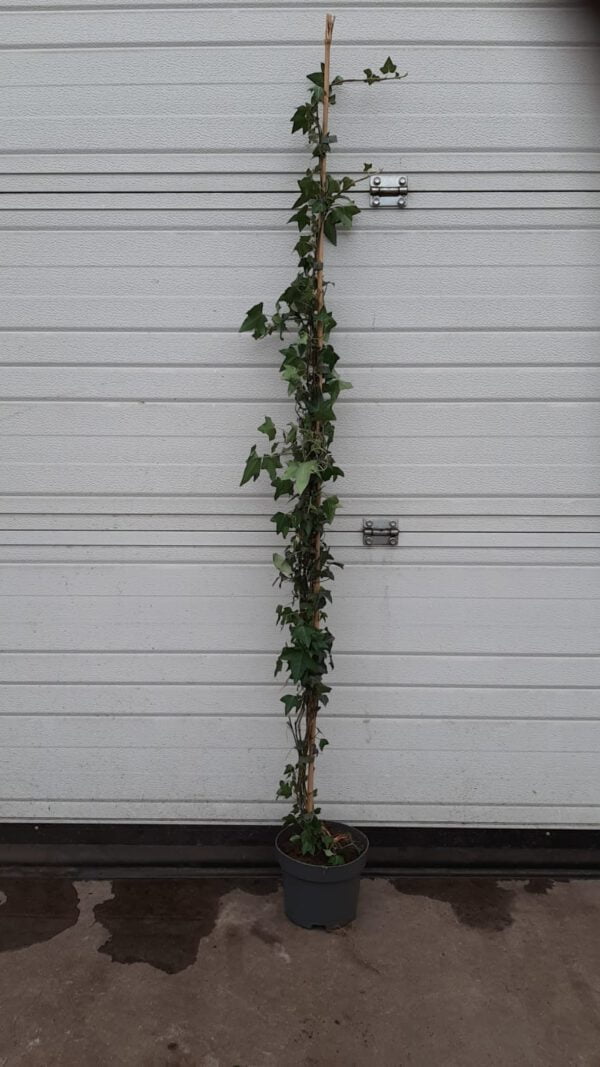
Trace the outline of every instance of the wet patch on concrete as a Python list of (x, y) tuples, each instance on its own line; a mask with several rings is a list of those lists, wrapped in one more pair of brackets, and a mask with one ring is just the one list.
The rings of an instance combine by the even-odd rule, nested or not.
[[(523, 887), (523, 888), (526, 893), (534, 895), (545, 895), (555, 886), (555, 879), (539, 876), (529, 878)], [(569, 881), (565, 878), (558, 880), (562, 881)]]
[(12, 951), (50, 940), (77, 923), (79, 916), (78, 894), (72, 882), (61, 879), (27, 879), (3, 879), (0, 883), (0, 952)]
[(180, 880), (125, 880), (113, 882), (113, 896), (95, 906), (94, 917), (111, 935), (98, 950), (120, 964), (146, 963), (169, 974), (175, 974), (191, 966), (196, 960), (200, 942), (211, 934), (216, 924), (222, 897), (236, 888), (255, 895), (267, 895), (276, 891), (279, 881), (269, 878), (208, 878)]
[(512, 911), (517, 891), (501, 887), (496, 879), (464, 877), (453, 878), (434, 877), (428, 878), (399, 877), (389, 880), (398, 892), (413, 896), (421, 896), (449, 904), (459, 922), (472, 928), (496, 932), (501, 931), (512, 925), (513, 921)]

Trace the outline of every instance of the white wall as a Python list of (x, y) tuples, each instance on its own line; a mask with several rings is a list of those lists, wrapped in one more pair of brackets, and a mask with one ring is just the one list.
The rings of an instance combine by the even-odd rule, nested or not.
[[(600, 515), (599, 470), (600, 64), (597, 47), (600, 24), (579, 4), (332, 3), (321, 9), (299, 3), (155, 5), (134, 0), (108, 8), (93, 0), (40, 4), (5, 1), (0, 12), (0, 205), (1, 367), (0, 582), (3, 598), (0, 670), (0, 815), (2, 819), (255, 821), (280, 817), (273, 795), (288, 745), (272, 668), (279, 637), (273, 625), (271, 503), (265, 485), (237, 490), (241, 467), (264, 412), (287, 418), (274, 344), (257, 345), (236, 330), (249, 304), (278, 294), (293, 267), (293, 232), (285, 228), (296, 174), (307, 165), (298, 138), (289, 136), (289, 115), (304, 94), (303, 74), (319, 66), (324, 11), (336, 11), (334, 70), (351, 75), (392, 55), (410, 77), (397, 85), (344, 87), (332, 116), (339, 142), (331, 166), (357, 170), (365, 159), (410, 178), (405, 212), (365, 211), (352, 234), (328, 253), (339, 351), (354, 388), (341, 405), (337, 454), (345, 469), (344, 510), (331, 539), (346, 567), (335, 586), (336, 690), (323, 727), (332, 744), (319, 763), (320, 798), (328, 813), (352, 820), (396, 824), (595, 825), (600, 818)], [(399, 519), (399, 549), (364, 549), (359, 532), (363, 515)]]

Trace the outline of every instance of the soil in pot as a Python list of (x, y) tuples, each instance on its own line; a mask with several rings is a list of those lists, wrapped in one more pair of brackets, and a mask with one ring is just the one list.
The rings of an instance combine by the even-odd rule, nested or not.
[[(285, 854), (298, 861), (316, 866), (323, 866), (328, 867), (332, 866), (328, 858), (322, 850), (313, 855), (309, 854), (303, 854), (297, 842), (293, 842), (286, 836), (278, 840), (278, 846)], [(338, 842), (338, 851), (345, 863), (349, 863), (358, 858), (365, 850), (365, 844), (352, 836), (352, 830), (350, 827), (347, 832), (340, 834), (332, 829), (332, 836), (341, 838)], [(289, 832), (293, 837), (293, 831)]]

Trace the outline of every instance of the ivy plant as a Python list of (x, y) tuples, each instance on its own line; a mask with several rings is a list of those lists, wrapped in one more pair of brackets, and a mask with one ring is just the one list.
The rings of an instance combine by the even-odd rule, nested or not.
[[(329, 864), (344, 863), (349, 838), (333, 834), (320, 817), (314, 782), (316, 756), (328, 743), (318, 728), (318, 712), (328, 701), (330, 689), (325, 680), (332, 662), (333, 635), (327, 624), (327, 610), (332, 598), (330, 583), (339, 564), (335, 561), (324, 537), (341, 503), (331, 487), (344, 475), (332, 453), (336, 418), (335, 409), (340, 392), (352, 386), (337, 374), (338, 356), (330, 339), (336, 323), (325, 302), (324, 253), (325, 241), (337, 244), (338, 232), (350, 230), (360, 209), (349, 194), (360, 179), (353, 176), (333, 177), (327, 170), (327, 157), (336, 138), (329, 131), (329, 108), (335, 104), (337, 90), (349, 81), (370, 85), (403, 77), (389, 56), (376, 72), (367, 67), (360, 78), (331, 77), (329, 59), (334, 18), (327, 15), (325, 39), (325, 61), (318, 72), (308, 73), (309, 96), (292, 114), (292, 131), (306, 138), (312, 162), (298, 182), (298, 194), (290, 221), (300, 233), (294, 247), (298, 263), (296, 274), (278, 298), (271, 314), (265, 313), (263, 301), (250, 308), (240, 328), (257, 340), (274, 335), (282, 341), (280, 374), (294, 403), (295, 419), (279, 428), (268, 414), (258, 429), (266, 440), (263, 446), (252, 445), (240, 484), (265, 476), (270, 480), (275, 501), (282, 502), (270, 519), (286, 544), (273, 556), (277, 582), (289, 590), (288, 599), (276, 607), (277, 621), (285, 631), (285, 641), (276, 661), (275, 674), (283, 672), (289, 685), (281, 700), (293, 739), (295, 759), (285, 767), (277, 795), (292, 801), (291, 810), (283, 822), (291, 827), (291, 838), (302, 855), (324, 856)], [(365, 162), (362, 175), (366, 176), (373, 166)]]

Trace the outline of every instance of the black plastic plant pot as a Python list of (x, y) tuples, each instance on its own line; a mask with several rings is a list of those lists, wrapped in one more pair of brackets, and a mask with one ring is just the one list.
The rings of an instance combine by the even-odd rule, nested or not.
[(278, 861), (282, 869), (285, 913), (293, 924), (306, 928), (316, 927), (330, 929), (343, 927), (356, 918), (361, 874), (366, 863), (369, 841), (365, 834), (345, 824), (327, 821), (327, 826), (334, 832), (349, 833), (356, 845), (363, 849), (355, 859), (340, 865), (325, 866), (308, 863), (287, 854), (280, 846), (290, 832), (285, 829), (278, 834), (275, 845)]

